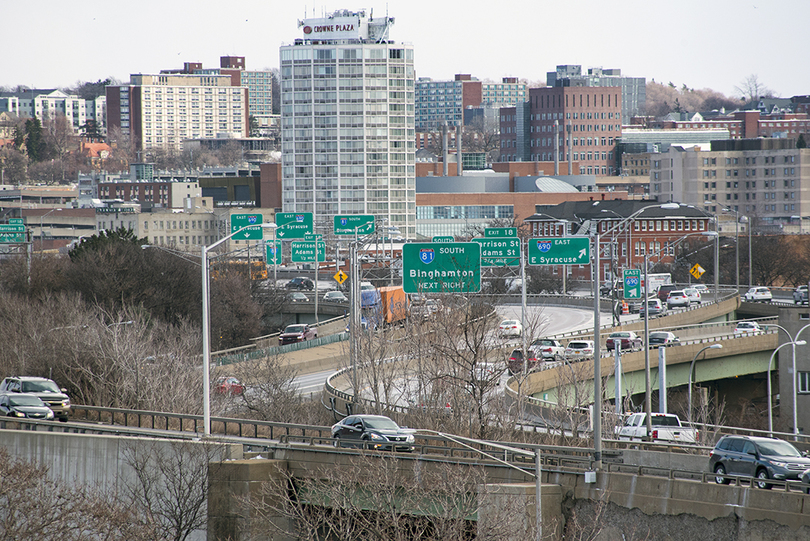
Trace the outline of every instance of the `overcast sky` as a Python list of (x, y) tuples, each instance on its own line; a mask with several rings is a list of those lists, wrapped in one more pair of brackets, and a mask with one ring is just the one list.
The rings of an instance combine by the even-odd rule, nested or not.
[(408, 0), (309, 3), (296, 0), (140, 0), (135, 2), (76, 0), (56, 3), (5, 2), (0, 14), (4, 51), (0, 59), (0, 86), (60, 87), (112, 77), (127, 82), (131, 73), (156, 73), (162, 69), (182, 67), (183, 62), (202, 62), (205, 67), (219, 67), (219, 56), (245, 56), (247, 69), (276, 68), (279, 64), (279, 46), (304, 36), (296, 24), (299, 19), (340, 9), (371, 9), (379, 16), (387, 13), (396, 19), (389, 36), (395, 41), (414, 44), (417, 76), (450, 80), (455, 73), (468, 73), (482, 80), (511, 76), (545, 82), (545, 74), (559, 64), (578, 64), (587, 67), (620, 68), (623, 74), (693, 88), (710, 88), (730, 96), (750, 74), (781, 97), (810, 94), (810, 71), (806, 68), (807, 40), (803, 30), (810, 20), (810, 0), (682, 0), (675, 2), (640, 0), (510, 0), (471, 2)]

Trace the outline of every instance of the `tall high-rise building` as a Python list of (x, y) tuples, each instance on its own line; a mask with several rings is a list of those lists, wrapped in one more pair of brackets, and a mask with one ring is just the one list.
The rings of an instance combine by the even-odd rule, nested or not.
[(182, 140), (189, 139), (224, 137), (246, 137), (248, 127), (247, 88), (232, 85), (232, 77), (224, 75), (192, 75), (170, 74), (150, 75), (131, 75), (129, 85), (108, 86), (106, 90), (109, 129), (119, 128), (123, 134), (132, 138), (139, 149), (158, 148), (182, 150)]
[(339, 10), (329, 16), (298, 21), (304, 37), (280, 48), (282, 137), (282, 203), (284, 211), (313, 212), (317, 228), (331, 231), (333, 216), (348, 214), (373, 214), (387, 227), (396, 226), (404, 237), (414, 238), (415, 233), (415, 156), (413, 47), (389, 40), (388, 35), (393, 18), (375, 18), (362, 11)]

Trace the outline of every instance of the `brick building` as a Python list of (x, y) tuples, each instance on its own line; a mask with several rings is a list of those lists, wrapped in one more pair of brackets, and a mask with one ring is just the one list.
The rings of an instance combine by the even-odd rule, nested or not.
[(546, 87), (529, 89), (529, 101), (514, 107), (501, 109), (500, 119), (501, 145), (501, 161), (566, 161), (570, 159), (579, 163), (581, 173), (599, 176), (613, 175), (616, 171), (616, 139), (621, 136), (621, 87)]

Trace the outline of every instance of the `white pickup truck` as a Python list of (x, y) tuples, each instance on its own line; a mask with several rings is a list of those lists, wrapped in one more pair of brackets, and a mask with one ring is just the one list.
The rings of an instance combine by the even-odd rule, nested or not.
[(627, 417), (623, 426), (617, 428), (617, 435), (619, 440), (632, 441), (657, 441), (693, 444), (699, 442), (699, 432), (695, 429), (683, 426), (677, 416), (673, 414), (653, 413), (651, 419), (652, 434), (648, 435), (646, 421), (646, 413), (635, 413)]

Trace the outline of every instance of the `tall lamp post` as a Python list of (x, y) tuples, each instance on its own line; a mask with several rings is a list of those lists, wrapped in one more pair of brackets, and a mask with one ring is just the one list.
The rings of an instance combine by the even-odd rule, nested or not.
[[(602, 398), (600, 335), (600, 303), (599, 290), (600, 272), (599, 267), (600, 251), (600, 233), (598, 229), (599, 222), (596, 220), (596, 229), (593, 233), (594, 244), (593, 251), (593, 280), (594, 312), (594, 412), (593, 418), (594, 450), (594, 461), (596, 469), (601, 469), (602, 438), (601, 421), (601, 404)], [(616, 231), (620, 231), (621, 226), (631, 221), (650, 208), (658, 208), (670, 210), (681, 208), (679, 204), (673, 203), (646, 205), (628, 216), (603, 233), (606, 237)], [(647, 379), (647, 393), (649, 398), (649, 373)], [(649, 429), (651, 421), (649, 410), (647, 420)], [(650, 410), (650, 404), (648, 399), (646, 408)]]
[(736, 261), (736, 289), (738, 295), (740, 291), (739, 284), (740, 280), (739, 279), (739, 212), (735, 209), (729, 207), (722, 210), (725, 212), (733, 212), (735, 216), (735, 247), (736, 255), (735, 253)]
[[(771, 369), (774, 359), (778, 351), (784, 346), (791, 345), (794, 353), (794, 360), (795, 358), (795, 346), (799, 345), (799, 346), (807, 344), (805, 340), (796, 340), (784, 343), (777, 347), (772, 354), (769, 360), (767, 375), (768, 414), (768, 428), (769, 436), (773, 438), (772, 396)], [(796, 410), (795, 397), (794, 393), (794, 401), (793, 408), (795, 413)], [(794, 429), (794, 434), (798, 433)], [(794, 382), (795, 380), (795, 373), (794, 375)], [(794, 426), (796, 424), (794, 420)]]
[(787, 335), (789, 342), (793, 344), (792, 349), (792, 378), (793, 420), (793, 433), (796, 437), (798, 434), (798, 423), (797, 412), (798, 408), (797, 403), (797, 381), (798, 377), (796, 369), (796, 354), (795, 345), (804, 345), (804, 343), (800, 344), (799, 335), (805, 330), (810, 327), (810, 323), (804, 326), (791, 338), (790, 333), (783, 326), (776, 324), (768, 324), (764, 328), (774, 327), (782, 330)]
[(40, 250), (42, 251), (44, 248), (44, 234), (43, 230), (44, 226), (43, 224), (44, 218), (48, 216), (54, 212), (63, 210), (60, 208), (54, 208), (40, 217)]
[(687, 420), (691, 425), (692, 419), (692, 376), (695, 363), (700, 354), (709, 349), (722, 349), (724, 345), (720, 344), (714, 344), (701, 348), (698, 352), (694, 357), (690, 365), (690, 368), (688, 382), (688, 409)]
[[(238, 234), (250, 228), (255, 228), (257, 225), (249, 225), (239, 229), (208, 246), (203, 245), (201, 249), (202, 267), (202, 298), (203, 364), (203, 413), (204, 435), (208, 437), (211, 433), (210, 410), (210, 330), (209, 267), (208, 252)], [(259, 226), (264, 229), (274, 228), (276, 224), (263, 223)]]

